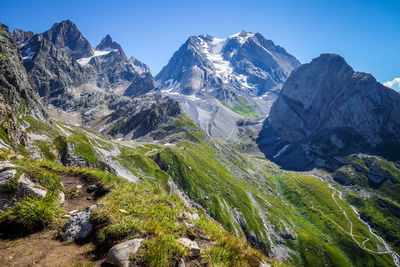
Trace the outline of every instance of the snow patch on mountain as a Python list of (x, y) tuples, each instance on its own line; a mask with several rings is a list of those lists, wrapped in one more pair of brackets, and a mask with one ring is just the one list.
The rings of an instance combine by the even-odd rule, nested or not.
[[(201, 45), (199, 50), (212, 64), (214, 72), (216, 77), (220, 78), (224, 84), (228, 84), (234, 82), (238, 83), (242, 87), (248, 88), (252, 88), (252, 85), (248, 84), (247, 80), (247, 76), (240, 74), (235, 74), (230, 62), (224, 58), (223, 54), (223, 50), (228, 40), (232, 38), (238, 38), (240, 43), (243, 44), (252, 34), (244, 37), (239, 35), (242, 33), (238, 33), (227, 38), (223, 38), (221, 39), (213, 37), (211, 41), (206, 41), (205, 39), (198, 37)], [(230, 56), (233, 56), (233, 51)]]
[(88, 57), (81, 58), (76, 61), (82, 66), (84, 66), (88, 64), (92, 58), (106, 55), (110, 53), (110, 52), (114, 52), (118, 50), (117, 49), (105, 48), (106, 49), (98, 50), (94, 50), (94, 54), (92, 56)]

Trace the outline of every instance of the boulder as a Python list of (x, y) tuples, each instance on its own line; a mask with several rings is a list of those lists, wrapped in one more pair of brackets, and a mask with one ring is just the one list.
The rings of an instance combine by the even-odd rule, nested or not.
[(61, 160), (63, 164), (63, 165), (70, 166), (74, 166), (79, 168), (88, 167), (95, 167), (93, 164), (89, 162), (84, 158), (80, 156), (75, 155), (76, 145), (74, 144), (67, 143), (67, 144), (64, 151), (62, 151), (61, 156)]
[(25, 196), (31, 196), (39, 198), (43, 198), (47, 195), (47, 190), (43, 187), (39, 185), (34, 183), (28, 178), (23, 174), (22, 174), (18, 180), (18, 188), (17, 195), (20, 199), (21, 198)]
[(9, 162), (1, 162), (0, 165), (0, 171), (2, 171), (6, 169), (12, 168), (16, 168), (17, 166)]
[(62, 237), (65, 241), (66, 240), (73, 238), (77, 240), (83, 240), (87, 238), (90, 234), (92, 230), (93, 227), (90, 221), (90, 219), (91, 211), (103, 205), (101, 204), (96, 204), (87, 208), (83, 211), (78, 213), (68, 220), (63, 227), (63, 233)]
[(127, 267), (132, 266), (130, 259), (132, 255), (137, 253), (140, 247), (143, 240), (144, 239), (135, 238), (137, 239), (132, 239), (116, 245), (111, 248), (108, 253), (105, 261), (113, 264), (120, 267)]
[(200, 256), (201, 250), (195, 241), (193, 241), (187, 238), (179, 238), (178, 241), (181, 244), (186, 247), (190, 249), (191, 253), (191, 255), (195, 257)]
[(0, 173), (0, 185), (4, 184), (11, 180), (15, 175), (17, 171), (15, 170), (7, 170)]

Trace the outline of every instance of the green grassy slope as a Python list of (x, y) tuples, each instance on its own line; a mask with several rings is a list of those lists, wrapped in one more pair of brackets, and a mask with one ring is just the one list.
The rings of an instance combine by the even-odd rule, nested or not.
[(239, 114), (249, 118), (258, 118), (258, 116), (249, 105), (246, 99), (242, 96), (238, 96), (237, 95), (236, 100), (233, 105), (230, 105), (225, 102), (222, 102), (222, 103), (233, 111)]
[[(164, 190), (169, 191), (169, 177), (192, 199), (203, 207), (209, 215), (218, 221), (227, 230), (243, 238), (247, 238), (253, 246), (263, 251), (271, 257), (279, 258), (293, 265), (318, 266), (394, 266), (390, 254), (377, 252), (384, 251), (381, 244), (369, 231), (367, 226), (358, 219), (357, 215), (349, 205), (349, 201), (362, 210), (352, 199), (342, 200), (337, 192), (325, 183), (314, 177), (282, 171), (270, 162), (264, 159), (238, 153), (229, 146), (210, 139), (189, 118), (183, 117), (175, 122), (177, 129), (170, 133), (170, 144), (110, 141), (105, 137), (82, 127), (67, 125), (56, 121), (49, 129), (37, 122), (31, 121), (28, 131), (49, 137), (46, 141), (36, 140), (44, 157), (56, 162), (60, 160), (59, 154), (67, 142), (85, 148), (74, 152), (99, 168), (111, 160), (117, 162), (141, 181), (140, 188), (126, 183), (104, 198), (107, 208), (99, 210), (99, 217), (110, 223), (99, 232), (99, 243), (103, 243), (110, 236), (119, 239), (145, 232), (149, 233), (156, 238), (161, 233), (167, 233), (168, 238), (175, 238), (186, 230), (182, 225), (172, 225), (173, 217), (182, 209), (182, 203), (176, 198), (167, 196)], [(239, 249), (226, 247), (232, 242), (218, 241), (221, 246), (209, 251), (208, 260), (226, 262), (228, 251)], [(161, 203), (174, 203), (173, 208), (165, 210), (165, 205), (154, 214), (145, 208), (156, 205), (157, 201)], [(125, 218), (120, 214), (114, 212), (118, 206), (140, 217)], [(149, 241), (148, 248), (158, 249), (156, 243), (172, 243), (167, 240), (154, 239), (154, 243)], [(153, 220), (160, 221), (162, 225), (152, 229)], [(185, 253), (173, 246), (170, 250), (174, 253)], [(211, 227), (202, 217), (201, 224), (205, 228)], [(390, 229), (390, 225), (384, 222), (381, 229)], [(151, 258), (151, 252), (142, 254), (144, 258)], [(151, 192), (149, 196), (141, 194), (147, 191)], [(140, 216), (149, 213), (150, 218)], [(158, 259), (157, 262), (162, 262), (169, 259)], [(135, 199), (135, 201), (124, 201), (127, 199)]]

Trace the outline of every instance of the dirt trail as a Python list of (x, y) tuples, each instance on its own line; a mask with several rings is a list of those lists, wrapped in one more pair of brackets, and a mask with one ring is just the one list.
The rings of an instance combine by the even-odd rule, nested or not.
[(90, 243), (82, 245), (78, 245), (72, 242), (61, 242), (55, 239), (56, 231), (47, 230), (41, 232), (35, 233), (25, 237), (16, 239), (0, 239), (0, 266), (18, 267), (33, 266), (47, 266), (51, 267), (58, 266), (72, 266), (80, 264), (82, 265), (91, 263), (95, 266), (100, 266), (101, 262), (97, 263), (90, 260), (90, 253), (95, 247)]
[[(45, 230), (22, 237), (16, 237), (0, 238), (0, 266), (26, 267), (27, 266), (47, 266), (51, 267), (58, 266), (101, 266), (103, 260), (95, 261), (92, 253), (95, 248), (91, 242), (83, 244), (78, 244), (72, 241), (61, 242), (57, 237), (57, 230)], [(66, 213), (73, 210), (82, 210), (96, 202), (94, 192), (88, 193), (87, 189), (90, 184), (96, 184), (98, 181), (90, 177), (80, 177), (73, 173), (59, 173), (64, 188), (66, 192), (65, 200), (63, 207)]]

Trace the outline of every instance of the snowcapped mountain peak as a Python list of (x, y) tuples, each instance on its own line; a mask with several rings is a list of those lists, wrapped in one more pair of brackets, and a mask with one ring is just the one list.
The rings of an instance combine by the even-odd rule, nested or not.
[(217, 94), (222, 89), (232, 91), (239, 91), (252, 97), (264, 95), (266, 92), (279, 90), (291, 71), (300, 65), (296, 58), (287, 53), (284, 49), (276, 45), (271, 41), (264, 38), (261, 34), (242, 31), (225, 38), (218, 38), (208, 35), (191, 36), (188, 40), (173, 56), (167, 66), (166, 65), (156, 77), (161, 88), (167, 87), (170, 88), (171, 81), (177, 81), (172, 84), (180, 84), (179, 88), (175, 86), (174, 90), (178, 90), (187, 94), (197, 94), (201, 92), (212, 92)]
[(118, 50), (122, 50), (121, 46), (116, 42), (112, 40), (111, 36), (108, 34), (104, 37), (96, 48), (98, 50), (104, 50), (109, 49)]
[(232, 35), (227, 38), (230, 39), (234, 39), (236, 40), (242, 45), (250, 38), (255, 36), (255, 34), (254, 34), (243, 30), (238, 33)]
[(242, 31), (236, 34), (223, 38), (218, 38), (208, 35), (191, 36), (174, 54), (168, 63), (155, 78), (158, 86), (163, 93), (172, 97), (182, 104), (183, 108), (191, 118), (211, 135), (225, 140), (237, 138), (238, 130), (233, 126), (242, 115), (240, 108), (250, 111), (252, 118), (257, 117), (261, 118), (266, 116), (272, 103), (276, 98), (282, 85), (292, 70), (300, 65), (296, 58), (287, 53), (284, 49), (274, 45), (272, 41), (267, 40), (257, 33)]

